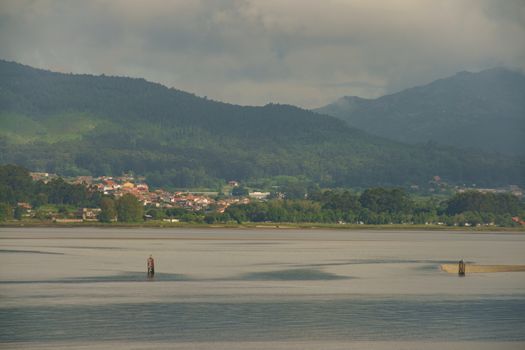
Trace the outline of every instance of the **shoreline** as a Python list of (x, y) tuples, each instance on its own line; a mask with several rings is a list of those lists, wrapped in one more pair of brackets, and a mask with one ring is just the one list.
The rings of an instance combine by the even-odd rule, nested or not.
[(213, 229), (239, 229), (262, 230), (274, 229), (275, 230), (304, 230), (313, 229), (345, 230), (352, 231), (356, 230), (399, 231), (452, 231), (474, 233), (525, 233), (525, 227), (508, 227), (486, 226), (472, 227), (456, 226), (434, 225), (411, 225), (401, 224), (379, 225), (337, 224), (309, 223), (254, 223), (254, 222), (238, 224), (215, 224), (193, 223), (171, 223), (154, 221), (139, 223), (111, 223), (89, 222), (67, 223), (24, 221), (20, 222), (14, 221), (9, 221), (0, 223), (0, 228), (36, 228), (40, 227), (59, 228), (79, 228), (86, 227), (106, 229), (119, 228), (150, 228), (163, 229), (186, 228)]

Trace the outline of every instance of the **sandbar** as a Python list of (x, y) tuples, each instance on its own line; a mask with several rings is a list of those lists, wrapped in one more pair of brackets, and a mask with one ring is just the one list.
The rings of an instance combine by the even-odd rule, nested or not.
[[(525, 272), (525, 265), (484, 265), (470, 264), (466, 264), (465, 271), (466, 274), (471, 273), (482, 273), (505, 272)], [(446, 272), (451, 273), (457, 274), (459, 269), (458, 264), (441, 264), (441, 270)]]

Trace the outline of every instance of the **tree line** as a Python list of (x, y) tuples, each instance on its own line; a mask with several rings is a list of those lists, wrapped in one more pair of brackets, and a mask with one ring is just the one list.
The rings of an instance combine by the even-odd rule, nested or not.
[[(184, 208), (166, 208), (146, 207), (133, 196), (129, 194), (116, 198), (103, 194), (94, 188), (81, 184), (70, 184), (59, 178), (47, 182), (33, 181), (27, 169), (14, 165), (0, 166), (0, 221), (21, 217), (19, 202), (28, 202), (36, 209), (48, 205), (100, 208), (99, 222), (142, 222), (145, 218), (156, 220), (167, 218), (175, 218), (181, 221), (207, 223), (282, 222), (299, 223), (304, 222), (315, 223), (414, 224), (475, 225), (490, 224), (501, 226), (518, 226), (513, 217), (525, 218), (525, 202), (510, 193), (484, 193), (473, 191), (458, 193), (445, 200), (440, 200), (434, 197), (418, 198), (411, 196), (405, 189), (379, 187), (367, 189), (359, 193), (348, 190), (322, 190), (317, 186), (305, 187), (284, 186), (285, 191), (282, 197), (279, 192), (274, 192), (268, 201), (253, 201), (248, 204), (230, 205), (222, 214), (212, 206), (206, 211), (195, 212)], [(233, 195), (246, 195), (246, 191), (236, 190)]]
[(353, 193), (347, 190), (337, 191), (331, 190), (319, 191), (309, 194), (307, 199), (275, 200), (230, 206), (223, 214), (210, 214), (203, 219), (208, 223), (225, 222), (234, 221), (239, 223), (244, 222), (301, 222), (324, 223), (396, 224), (435, 224), (467, 226), (485, 225), (512, 226), (519, 225), (511, 218), (525, 216), (525, 204), (515, 196), (507, 193), (482, 193), (475, 191), (454, 194), (450, 199), (440, 201), (435, 198), (416, 200), (410, 196), (403, 188), (370, 188), (359, 194)]
[(27, 169), (14, 165), (2, 165), (0, 169), (0, 221), (11, 219), (21, 219), (23, 212), (20, 203), (26, 203), (34, 207), (36, 219), (47, 219), (46, 211), (39, 209), (50, 205), (58, 208), (58, 212), (67, 211), (67, 207), (78, 208), (82, 207), (102, 209), (99, 220), (103, 222), (121, 221), (126, 222), (138, 222), (143, 220), (144, 207), (134, 196), (127, 194), (117, 199), (101, 193), (94, 187), (87, 186), (83, 184), (69, 184), (61, 178), (53, 179), (46, 183), (42, 181), (33, 181)]

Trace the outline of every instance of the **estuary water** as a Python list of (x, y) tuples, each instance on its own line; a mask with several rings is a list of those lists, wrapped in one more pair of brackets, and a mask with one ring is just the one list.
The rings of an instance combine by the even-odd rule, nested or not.
[[(257, 229), (172, 229), (20, 228), (0, 228), (0, 349), (367, 349), (525, 349), (525, 272), (471, 274), (463, 277), (440, 271), (439, 265), (465, 259), (468, 263), (491, 264), (525, 264), (525, 234), (491, 233)], [(146, 259), (151, 253), (156, 260), (156, 274), (152, 280), (146, 277)]]

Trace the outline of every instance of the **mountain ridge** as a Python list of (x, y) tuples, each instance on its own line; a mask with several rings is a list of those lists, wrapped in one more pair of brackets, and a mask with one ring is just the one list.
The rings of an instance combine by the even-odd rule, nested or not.
[(352, 96), (346, 96), (321, 108), (315, 109), (318, 113), (332, 115), (344, 120), (350, 125), (364, 130), (372, 134), (407, 143), (424, 143), (429, 141), (451, 146), (497, 152), (510, 155), (525, 155), (525, 149), (525, 100), (525, 76), (522, 72), (501, 67), (497, 67), (475, 73), (463, 71), (449, 77), (436, 80), (428, 84), (414, 87), (373, 99), (363, 99)]
[(152, 184), (182, 187), (203, 186), (214, 187), (217, 183), (234, 179), (242, 181), (287, 176), (295, 177), (325, 186), (403, 185), (426, 182), (435, 174), (454, 183), (470, 182), (492, 184), (520, 183), (522, 167), (510, 158), (500, 158), (481, 153), (459, 153), (455, 150), (430, 144), (425, 147), (414, 147), (367, 134), (334, 117), (319, 114), (290, 105), (241, 106), (214, 101), (139, 78), (114, 77), (56, 73), (0, 60), (0, 163), (15, 163), (37, 170), (69, 174), (112, 175), (131, 170), (146, 176)]

